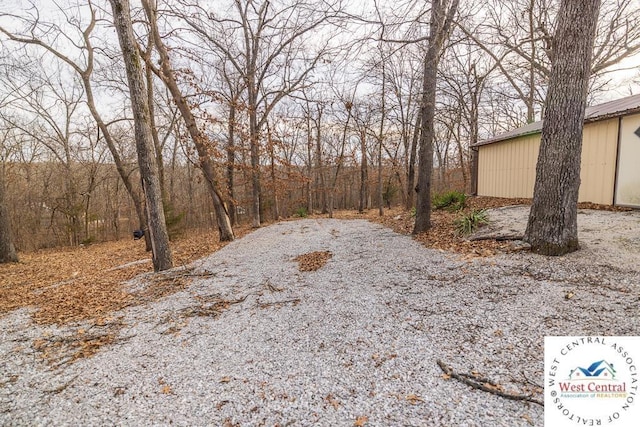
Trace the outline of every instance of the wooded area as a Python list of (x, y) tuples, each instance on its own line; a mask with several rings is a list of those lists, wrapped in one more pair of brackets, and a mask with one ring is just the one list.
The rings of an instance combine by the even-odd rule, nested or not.
[[(416, 233), (429, 228), (430, 194), (447, 189), (471, 190), (475, 142), (542, 118), (554, 60), (557, 0), (440, 0), (396, 3), (299, 0), (144, 0), (129, 6), (128, 1), (83, 0), (18, 2), (0, 15), (0, 244), (0, 261), (13, 260), (12, 247), (21, 251), (129, 237), (133, 229), (146, 229), (147, 249), (151, 250), (165, 222), (169, 235), (216, 228), (221, 240), (233, 240), (233, 226), (243, 222), (257, 226), (266, 221), (314, 212), (332, 214), (334, 209), (369, 209), (402, 204), (408, 211), (416, 206)], [(588, 102), (600, 101), (639, 90), (640, 72), (621, 72), (640, 49), (640, 7), (635, 0), (606, 0), (601, 4), (589, 73)], [(129, 50), (116, 33), (119, 13), (133, 23)], [(155, 267), (162, 270), (172, 263), (167, 257)], [(418, 206), (415, 188), (421, 175)], [(149, 156), (141, 158), (144, 146)]]

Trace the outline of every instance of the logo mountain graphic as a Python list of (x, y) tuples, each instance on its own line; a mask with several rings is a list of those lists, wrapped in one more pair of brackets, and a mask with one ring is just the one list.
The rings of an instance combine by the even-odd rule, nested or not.
[(571, 370), (569, 374), (569, 380), (592, 379), (596, 378), (600, 379), (611, 380), (615, 379), (616, 371), (612, 365), (604, 360), (600, 360), (593, 363), (586, 368), (581, 367), (577, 367)]

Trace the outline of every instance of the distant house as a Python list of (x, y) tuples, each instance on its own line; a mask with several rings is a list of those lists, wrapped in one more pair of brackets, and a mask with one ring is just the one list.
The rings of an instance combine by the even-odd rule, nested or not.
[[(581, 183), (578, 201), (640, 208), (640, 94), (586, 108), (581, 161)], [(505, 133), (476, 144), (472, 148), (478, 151), (477, 178), (477, 187), (475, 191), (478, 195), (485, 196), (516, 198), (532, 198), (537, 160), (541, 137), (542, 120)]]

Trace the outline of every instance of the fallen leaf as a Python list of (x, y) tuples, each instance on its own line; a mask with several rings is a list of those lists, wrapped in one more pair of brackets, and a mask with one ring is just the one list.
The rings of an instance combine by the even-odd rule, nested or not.
[(164, 385), (162, 388), (161, 392), (164, 394), (171, 394), (172, 392), (172, 390), (170, 386), (168, 385)]
[(220, 383), (229, 383), (231, 380), (231, 378), (227, 376), (225, 376), (220, 379)]
[(405, 398), (407, 401), (413, 405), (417, 404), (419, 402), (424, 402), (424, 400), (418, 396), (414, 394), (410, 394), (405, 397)]
[(366, 416), (359, 416), (354, 423), (354, 426), (357, 427), (363, 427), (368, 421), (368, 417)]
[(299, 270), (304, 272), (307, 271), (315, 271), (317, 270), (326, 264), (328, 260), (332, 257), (332, 253), (328, 251), (317, 251), (300, 255), (293, 260), (299, 262)]
[(451, 375), (449, 374), (444, 373), (440, 376), (445, 380), (447, 380), (451, 379)]
[(334, 409), (338, 409), (340, 405), (340, 403), (332, 394), (328, 394), (325, 398), (324, 400), (331, 404), (334, 408)]
[(533, 426), (534, 424), (533, 420), (532, 419), (528, 414), (525, 414), (521, 417), (526, 420), (528, 424)]

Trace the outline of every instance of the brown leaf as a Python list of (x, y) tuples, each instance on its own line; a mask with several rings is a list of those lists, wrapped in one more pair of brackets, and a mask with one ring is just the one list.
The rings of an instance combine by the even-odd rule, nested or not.
[(420, 402), (424, 402), (424, 400), (418, 396), (414, 394), (410, 394), (405, 397), (405, 398), (407, 401), (413, 405), (414, 405)]
[(340, 402), (331, 394), (329, 394), (323, 399), (334, 407), (334, 409), (338, 409), (340, 405)]
[(307, 271), (315, 271), (317, 270), (326, 264), (328, 260), (332, 257), (332, 253), (328, 251), (317, 251), (300, 255), (293, 260), (299, 262), (299, 270), (304, 272)]
[(354, 423), (354, 427), (361, 427), (365, 426), (368, 421), (368, 416), (362, 415), (364, 416), (359, 416)]

